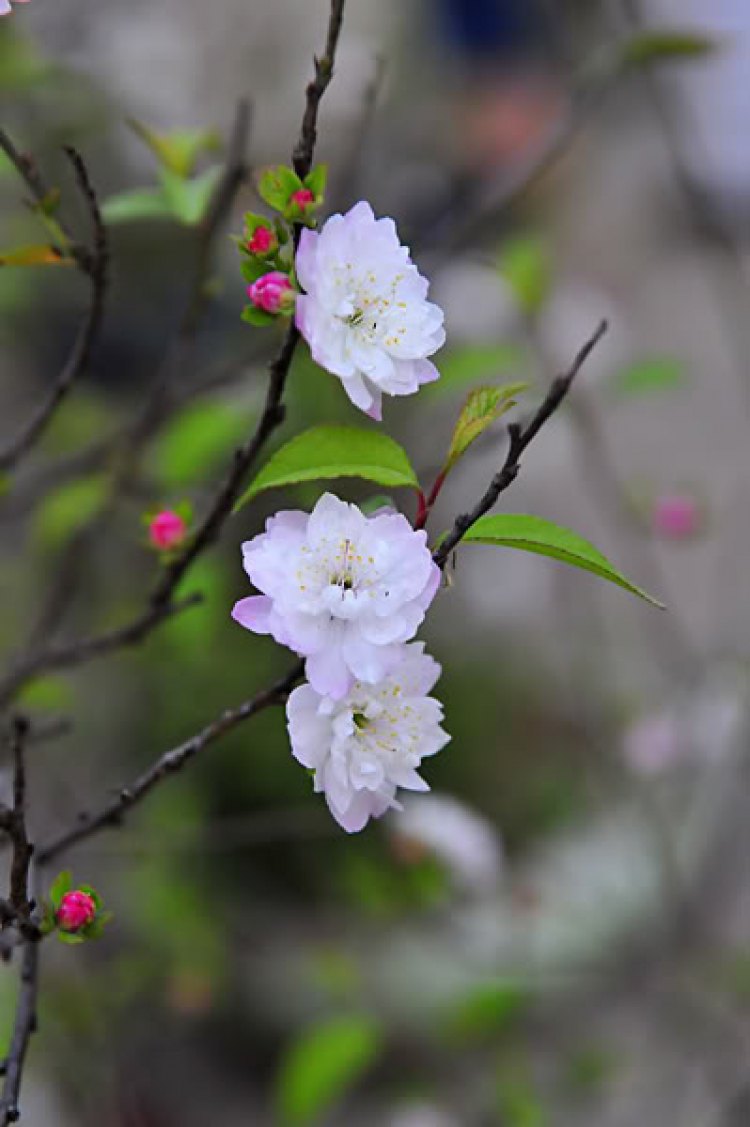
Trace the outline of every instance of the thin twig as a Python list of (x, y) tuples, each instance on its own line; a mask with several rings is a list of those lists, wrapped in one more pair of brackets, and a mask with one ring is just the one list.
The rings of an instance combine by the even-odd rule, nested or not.
[(229, 709), (191, 738), (161, 756), (129, 786), (122, 788), (117, 797), (94, 814), (80, 813), (76, 825), (40, 847), (37, 854), (38, 864), (44, 865), (72, 846), (104, 829), (119, 826), (128, 812), (145, 798), (160, 783), (181, 769), (199, 753), (235, 727), (269, 706), (283, 704), (294, 686), (303, 674), (303, 661), (298, 661), (279, 681), (236, 708)]
[(94, 251), (86, 256), (86, 266), (82, 268), (90, 281), (91, 293), (89, 306), (69, 356), (45, 400), (14, 438), (0, 452), (0, 471), (11, 470), (39, 439), (52, 420), (55, 413), (75, 382), (86, 370), (103, 318), (108, 252), (106, 233), (96, 195), (82, 159), (75, 149), (66, 146), (65, 151), (73, 167), (79, 189), (86, 203), (92, 223), (94, 239)]
[[(289, 325), (279, 353), (269, 366), (269, 383), (263, 412), (253, 435), (236, 453), (233, 463), (210, 509), (183, 552), (169, 566), (152, 594), (152, 605), (157, 608), (170, 599), (181, 578), (205, 548), (217, 539), (225, 522), (231, 514), (247, 475), (270, 436), (283, 422), (285, 414), (282, 403), (286, 381), (300, 336), (293, 319)], [(315, 60), (315, 78), (307, 85), (306, 104), (300, 133), (293, 155), (293, 164), (298, 175), (303, 178), (311, 170), (317, 133), (317, 121), (320, 103), (332, 77), (336, 51), (342, 26), (345, 0), (332, 0), (324, 57)], [(301, 228), (295, 231), (296, 244)]]
[(567, 395), (577, 374), (607, 330), (607, 321), (602, 321), (595, 332), (580, 349), (568, 371), (554, 380), (545, 398), (525, 428), (513, 423), (508, 429), (510, 441), (507, 455), (503, 466), (493, 478), (484, 495), (470, 512), (457, 516), (452, 529), (433, 554), (433, 559), (443, 569), (451, 553), (472, 526), (495, 505), (501, 493), (511, 485), (519, 473), (521, 456), (548, 420), (558, 409)]
[(315, 59), (315, 76), (306, 88), (306, 105), (299, 138), (293, 152), (293, 165), (298, 176), (303, 179), (311, 170), (317, 136), (317, 122), (320, 102), (332, 78), (336, 52), (342, 26), (346, 0), (332, 0), (326, 43), (323, 57)]
[(0, 683), (0, 710), (26, 684), (35, 676), (56, 669), (75, 667), (95, 658), (102, 657), (123, 648), (141, 643), (157, 625), (203, 601), (202, 595), (197, 592), (181, 600), (151, 607), (126, 626), (47, 649), (31, 655), (14, 666)]

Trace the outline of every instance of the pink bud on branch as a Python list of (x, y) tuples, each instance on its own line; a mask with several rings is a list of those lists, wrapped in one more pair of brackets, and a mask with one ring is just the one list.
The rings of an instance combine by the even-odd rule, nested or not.
[(297, 204), (302, 214), (311, 206), (315, 204), (315, 195), (309, 188), (302, 188), (292, 192), (289, 202)]
[(173, 549), (183, 541), (187, 530), (187, 523), (181, 515), (172, 510), (163, 510), (154, 516), (149, 523), (149, 538), (152, 545), (156, 548), (163, 551)]
[(246, 244), (248, 251), (255, 255), (266, 257), (274, 253), (278, 247), (278, 239), (274, 231), (269, 227), (261, 224), (257, 226), (251, 237), (248, 240)]
[(78, 932), (93, 922), (97, 912), (97, 908), (94, 899), (85, 892), (75, 890), (67, 893), (63, 896), (55, 916), (56, 921), (61, 930), (72, 933)]
[(287, 275), (279, 271), (273, 271), (260, 277), (247, 288), (248, 295), (255, 307), (271, 314), (289, 313), (294, 305), (294, 290)]

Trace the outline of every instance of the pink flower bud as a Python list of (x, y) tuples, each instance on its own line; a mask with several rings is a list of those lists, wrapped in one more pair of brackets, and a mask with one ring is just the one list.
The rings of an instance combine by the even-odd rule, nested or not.
[(301, 188), (292, 193), (290, 198), (290, 202), (295, 203), (299, 206), (301, 212), (304, 214), (305, 210), (315, 202), (315, 197), (312, 191), (306, 188)]
[(668, 539), (677, 540), (687, 538), (694, 535), (698, 531), (700, 523), (700, 515), (698, 506), (693, 498), (688, 495), (680, 494), (665, 494), (658, 498), (655, 504), (653, 515), (654, 530), (660, 535)]
[(278, 246), (278, 239), (274, 231), (269, 227), (260, 224), (253, 233), (251, 238), (247, 242), (247, 249), (252, 253), (261, 256), (266, 256), (274, 252)]
[(261, 277), (249, 287), (247, 291), (251, 300), (256, 307), (270, 313), (275, 314), (289, 311), (294, 303), (294, 293), (289, 278), (284, 274), (278, 271), (273, 271)]
[(65, 932), (78, 932), (94, 920), (97, 910), (95, 902), (92, 897), (81, 891), (70, 891), (63, 896), (55, 917), (58, 925)]
[(149, 535), (152, 545), (161, 550), (167, 550), (178, 546), (184, 538), (187, 526), (183, 517), (171, 510), (164, 510), (153, 517), (149, 525)]

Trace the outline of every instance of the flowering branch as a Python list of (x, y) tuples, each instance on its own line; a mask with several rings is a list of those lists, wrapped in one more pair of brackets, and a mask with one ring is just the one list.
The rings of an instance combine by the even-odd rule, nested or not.
[(142, 801), (160, 783), (185, 767), (187, 763), (222, 736), (267, 707), (284, 704), (294, 686), (303, 675), (303, 664), (298, 660), (283, 678), (234, 709), (229, 709), (189, 739), (161, 756), (129, 786), (122, 788), (116, 798), (94, 814), (81, 813), (76, 820), (76, 825), (40, 847), (37, 854), (38, 864), (45, 865), (72, 846), (104, 829), (119, 826), (127, 812)]
[[(107, 237), (96, 195), (82, 158), (74, 148), (65, 146), (65, 152), (72, 165), (80, 191), (86, 203), (93, 227), (94, 241), (93, 252), (73, 243), (71, 251), (82, 272), (89, 277), (91, 288), (90, 304), (69, 356), (46, 400), (0, 453), (0, 471), (11, 470), (41, 436), (74, 383), (86, 369), (93, 346), (100, 330), (103, 316), (108, 256)], [(43, 191), (43, 183), (37, 181), (33, 165), (16, 153), (8, 138), (0, 130), (0, 146), (10, 156), (19, 172), (36, 185), (35, 194)]]
[[(218, 537), (240, 494), (245, 478), (270, 436), (283, 422), (285, 413), (282, 402), (287, 378), (300, 337), (296, 324), (291, 319), (279, 353), (269, 366), (269, 383), (263, 412), (253, 435), (236, 453), (233, 464), (210, 509), (184, 551), (168, 567), (152, 595), (152, 606), (157, 608), (169, 601), (179, 581), (202, 551)], [(307, 86), (305, 111), (299, 137), (293, 153), (294, 170), (303, 178), (311, 169), (317, 133), (317, 121), (320, 102), (331, 80), (343, 18), (345, 0), (332, 0), (324, 57), (315, 60), (315, 79)], [(302, 227), (297, 225), (295, 231), (295, 244), (299, 239)]]
[(526, 427), (512, 423), (508, 428), (510, 443), (504, 464), (491, 481), (484, 495), (470, 512), (457, 517), (451, 530), (433, 554), (434, 562), (443, 569), (451, 553), (472, 526), (495, 505), (501, 493), (511, 485), (519, 473), (521, 456), (545, 424), (558, 409), (569, 392), (575, 378), (593, 350), (607, 331), (607, 321), (602, 321), (594, 333), (580, 349), (568, 371), (554, 380), (545, 398)]

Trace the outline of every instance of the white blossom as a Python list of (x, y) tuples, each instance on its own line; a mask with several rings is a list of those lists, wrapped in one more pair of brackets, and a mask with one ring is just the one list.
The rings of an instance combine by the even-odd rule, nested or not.
[(299, 762), (314, 771), (315, 791), (323, 791), (334, 818), (349, 832), (360, 831), (371, 817), (378, 817), (391, 807), (400, 808), (395, 798), (397, 787), (421, 791), (430, 790), (417, 771), (422, 759), (439, 751), (450, 738), (439, 725), (444, 715), (440, 702), (427, 695), (440, 675), (440, 666), (425, 653), (422, 642), (402, 647), (402, 660), (396, 670), (374, 686), (357, 680), (343, 699), (336, 701), (317, 692), (309, 683), (298, 687), (292, 692), (287, 705), (288, 724), (293, 753)]
[(341, 379), (349, 400), (372, 417), (380, 420), (382, 394), (405, 395), (416, 392), (421, 384), (436, 380), (440, 374), (428, 358), (444, 344), (443, 311), (426, 300), (429, 285), (411, 262), (408, 248), (400, 244), (393, 219), (376, 219), (369, 204), (360, 202), (344, 215), (332, 215), (319, 232), (303, 229), (295, 263), (298, 280), (305, 293), (296, 300), (296, 325), (309, 344), (314, 361)]
[(438, 587), (440, 572), (432, 560), (424, 531), (415, 531), (403, 515), (387, 510), (367, 517), (355, 506), (325, 493), (310, 514), (294, 510), (278, 513), (267, 522), (266, 532), (243, 544), (244, 567), (251, 581), (263, 594), (244, 599), (234, 605), (233, 618), (255, 633), (266, 633), (306, 658), (306, 676), (317, 692), (341, 700), (357, 680), (373, 685), (392, 671), (402, 658), (402, 644), (413, 638)]

